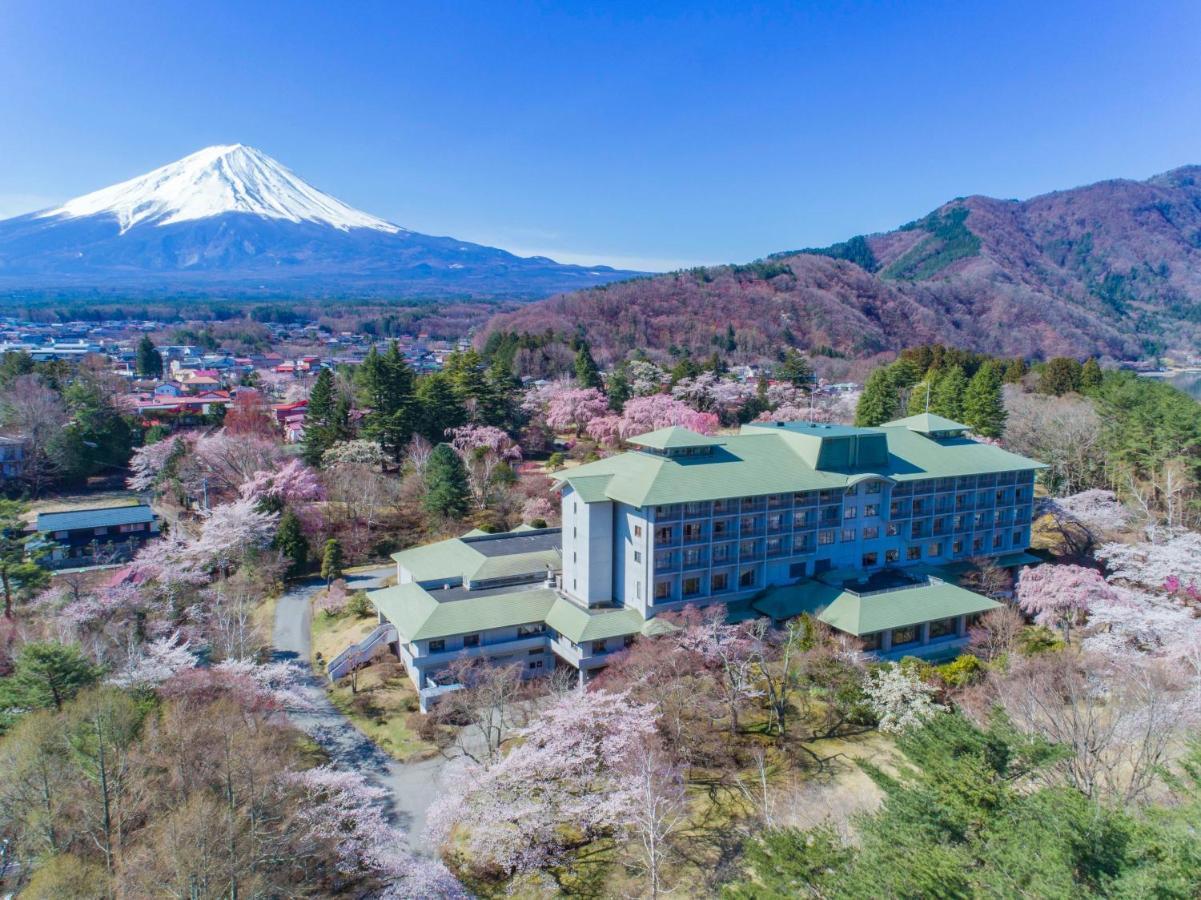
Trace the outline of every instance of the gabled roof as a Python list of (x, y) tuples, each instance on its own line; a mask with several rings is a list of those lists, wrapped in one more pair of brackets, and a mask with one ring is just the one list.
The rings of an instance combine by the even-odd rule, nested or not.
[(57, 512), (38, 513), (36, 527), (39, 532), (65, 531), (85, 528), (108, 527), (126, 524), (149, 523), (155, 521), (155, 515), (149, 506), (142, 504), (129, 505)]
[(546, 616), (546, 625), (574, 642), (597, 640), (639, 633), (645, 624), (641, 615), (637, 610), (626, 608), (587, 610), (560, 596)]
[(453, 584), (461, 582), (465, 585), (497, 579), (510, 579), (525, 575), (535, 576), (561, 567), (561, 533), (559, 529), (525, 529), (493, 534), (475, 529), (460, 537), (412, 548), (392, 554), (393, 559), (411, 573), (415, 581), (426, 583), (441, 582)]
[(962, 433), (970, 430), (968, 426), (939, 415), (928, 413), (923, 413), (895, 420), (886, 423), (881, 427), (904, 427), (915, 432), (929, 435), (938, 433), (955, 432)]
[(404, 641), (425, 640), (525, 624), (542, 623), (559, 596), (555, 590), (544, 588), (511, 591), (502, 593), (487, 592), (444, 601), (437, 599), (438, 591), (428, 591), (413, 582), (368, 592), (368, 597), (384, 617), (395, 626)]
[(630, 444), (651, 449), (661, 450), (678, 449), (692, 447), (708, 447), (717, 446), (723, 443), (719, 439), (703, 435), (681, 426), (671, 426), (652, 431), (628, 440)]

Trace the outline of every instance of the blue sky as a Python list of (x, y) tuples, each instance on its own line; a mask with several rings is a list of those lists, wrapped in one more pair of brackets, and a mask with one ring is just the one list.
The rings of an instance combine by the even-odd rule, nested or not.
[(344, 201), (413, 229), (569, 260), (658, 269), (703, 262), (744, 261), (778, 250), (825, 243), (902, 224), (955, 196), (976, 193), (1017, 198), (1110, 177), (1143, 177), (1201, 159), (1201, 3), (729, 3), (464, 3), (72, 2), (5, 0), (0, 11), (0, 216), (30, 211), (135, 175), (213, 143), (253, 144)]

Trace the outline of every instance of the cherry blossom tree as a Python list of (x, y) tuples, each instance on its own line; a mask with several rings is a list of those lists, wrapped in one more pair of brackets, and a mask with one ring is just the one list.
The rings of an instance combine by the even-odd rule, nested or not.
[(242, 485), (260, 472), (278, 470), (284, 456), (281, 445), (265, 438), (250, 436), (236, 436), (220, 431), (200, 437), (194, 443), (192, 453), (180, 463), (180, 479), (193, 497), (207, 496), (210, 503), (219, 498), (236, 496)]
[(729, 624), (725, 621), (726, 611), (721, 605), (702, 612), (687, 608), (680, 617), (685, 629), (678, 639), (682, 648), (700, 657), (717, 675), (716, 683), (723, 698), (731, 733), (738, 732), (740, 708), (745, 701), (761, 696), (763, 692), (758, 685), (757, 662), (765, 656), (761, 637), (752, 622)]
[(242, 498), (231, 502), (213, 507), (204, 520), (199, 538), (187, 545), (184, 557), (205, 570), (228, 572), (236, 562), (242, 559), (250, 552), (267, 548), (273, 539), (279, 514), (261, 511), (253, 498)]
[(1084, 617), (1095, 604), (1114, 602), (1114, 592), (1097, 570), (1074, 565), (1044, 565), (1022, 569), (1018, 580), (1016, 595), (1020, 609), (1033, 616), (1038, 624), (1061, 629), (1067, 639), (1071, 627), (1082, 622)]
[(369, 871), (385, 885), (384, 897), (467, 897), (466, 892), (439, 862), (417, 859), (408, 849), (405, 834), (388, 822), (383, 812), (388, 792), (367, 782), (360, 773), (320, 766), (299, 772), (285, 772), (281, 779), (285, 787), (299, 792), (302, 801), (298, 804), (297, 823), (311, 839), (333, 846), (341, 870), (350, 877)]
[(889, 663), (866, 671), (862, 687), (869, 705), (877, 717), (880, 730), (887, 733), (902, 733), (925, 722), (947, 708), (934, 701), (935, 688), (923, 681), (915, 671), (896, 663)]
[(545, 420), (548, 426), (557, 431), (572, 430), (578, 436), (582, 434), (589, 422), (598, 417), (606, 415), (608, 411), (608, 400), (602, 392), (595, 388), (586, 388), (563, 391), (551, 397), (546, 407)]
[(497, 471), (500, 465), (519, 462), (522, 457), (521, 449), (504, 430), (492, 426), (467, 425), (446, 431), (451, 440), (451, 446), (461, 457), (467, 470), (469, 484), (477, 506), (482, 510), (487, 507)]
[(1132, 518), (1131, 512), (1122, 505), (1113, 491), (1097, 489), (1088, 489), (1069, 496), (1053, 499), (1049, 502), (1047, 511), (1059, 517), (1078, 523), (1093, 533), (1099, 535), (1122, 530), (1130, 525)]
[(109, 679), (110, 683), (127, 688), (154, 688), (173, 677), (182, 670), (195, 667), (199, 657), (190, 649), (188, 641), (184, 640), (177, 631), (170, 635), (141, 645), (131, 656), (125, 667), (118, 673)]
[(720, 424), (717, 416), (712, 413), (700, 412), (668, 395), (658, 394), (645, 397), (635, 397), (627, 402), (622, 412), (620, 429), (622, 440), (661, 428), (678, 425), (703, 434), (712, 434)]
[(561, 859), (572, 838), (568, 831), (588, 842), (625, 825), (637, 800), (637, 782), (627, 776), (629, 762), (655, 731), (654, 707), (633, 702), (627, 694), (595, 690), (561, 696), (551, 703), (530, 726), (519, 732), (520, 742), (492, 766), (481, 766), (464, 758), (451, 768), (443, 796), (429, 812), (429, 834), (435, 844), (443, 845), (457, 828), (463, 829), (463, 854), (482, 870), (492, 866), (510, 874), (544, 868)]
[(553, 519), (558, 511), (555, 506), (550, 500), (544, 497), (534, 497), (527, 500), (522, 508), (522, 521), (526, 524), (532, 524), (539, 521), (547, 523)]
[(586, 429), (588, 435), (599, 444), (610, 447), (616, 446), (621, 440), (622, 417), (617, 415), (608, 415), (595, 418), (590, 421)]
[(138, 492), (151, 490), (158, 485), (167, 468), (169, 460), (177, 453), (187, 452), (189, 444), (187, 439), (178, 435), (173, 435), (153, 443), (147, 444), (134, 450), (129, 463), (130, 474), (125, 483), (130, 490)]
[(259, 471), (240, 486), (240, 496), (267, 508), (277, 510), (285, 507), (324, 499), (324, 488), (316, 472), (299, 459), (292, 459), (275, 471)]
[(1110, 579), (1150, 589), (1167, 589), (1168, 584), (1175, 584), (1178, 591), (1194, 585), (1201, 589), (1201, 533), (1186, 531), (1161, 529), (1155, 535), (1156, 539), (1132, 544), (1108, 543), (1098, 548), (1097, 557), (1106, 563)]

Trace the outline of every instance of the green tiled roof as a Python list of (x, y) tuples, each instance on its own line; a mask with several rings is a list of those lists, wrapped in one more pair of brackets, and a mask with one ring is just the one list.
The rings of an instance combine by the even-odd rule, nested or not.
[(923, 413), (885, 423), (882, 427), (905, 427), (912, 431), (925, 434), (953, 431), (965, 432), (969, 430), (968, 426), (939, 415), (928, 413)]
[[(1042, 464), (989, 444), (958, 436), (934, 440), (903, 425), (866, 429), (833, 426), (825, 429), (798, 423), (784, 426), (746, 425), (739, 434), (726, 436), (705, 455), (672, 458), (635, 451), (620, 454), (559, 473), (559, 482), (569, 484), (584, 502), (614, 500), (637, 506), (705, 501), (724, 498), (844, 487), (870, 474), (900, 481), (1041, 469)], [(881, 465), (851, 469), (813, 468), (817, 459), (837, 456), (820, 451), (825, 442), (844, 440), (880, 441), (882, 435), (888, 452), (880, 454)]]
[(549, 627), (574, 642), (597, 640), (639, 633), (645, 623), (638, 611), (626, 608), (599, 610), (586, 610), (560, 596), (544, 620)]
[(950, 617), (984, 612), (1000, 607), (1000, 603), (947, 582), (931, 579), (928, 583), (894, 590), (861, 595), (818, 581), (804, 581), (798, 584), (770, 589), (753, 604), (757, 610), (778, 620), (806, 613), (814, 614), (821, 621), (844, 632), (857, 636)]
[[(473, 531), (456, 538), (412, 548), (392, 554), (392, 558), (411, 573), (415, 581), (428, 582), (441, 580), (451, 583), (461, 580), (464, 584), (501, 578), (509, 578), (524, 574), (544, 572), (547, 568), (558, 569), (561, 564), (561, 550), (556, 548), (489, 556), (476, 549), (470, 538), (490, 538), (489, 533)], [(525, 528), (507, 534), (530, 534), (538, 530)]]
[(559, 597), (554, 590), (539, 588), (501, 593), (490, 592), (441, 602), (431, 593), (413, 582), (369, 592), (367, 596), (381, 613), (395, 626), (401, 638), (406, 641), (424, 640), (505, 627), (543, 622)]
[(673, 426), (663, 428), (629, 439), (629, 443), (648, 448), (662, 450), (692, 447), (709, 447), (721, 444), (721, 440), (717, 438), (706, 436), (679, 426)]

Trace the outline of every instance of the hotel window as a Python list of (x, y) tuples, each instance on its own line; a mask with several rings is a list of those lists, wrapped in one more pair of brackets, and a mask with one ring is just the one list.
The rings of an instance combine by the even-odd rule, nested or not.
[(952, 544), (952, 553), (957, 555), (963, 553), (963, 544), (962, 540), (955, 540)]
[(880, 649), (882, 632), (876, 632), (859, 637), (863, 647), (863, 650), (868, 652)]
[(695, 568), (701, 564), (701, 551), (694, 548), (684, 551), (684, 568)]
[[(635, 550), (633, 553), (633, 558), (635, 563), (641, 563), (642, 559), (641, 551)], [(573, 553), (573, 559), (574, 557), (574, 551)]]
[(642, 526), (637, 524), (634, 527), (633, 532), (635, 537), (642, 537)]
[(794, 513), (794, 527), (804, 527), (808, 522), (809, 516), (808, 511), (803, 510)]
[(701, 590), (701, 582), (700, 577), (688, 577), (683, 580), (683, 596), (688, 597), (698, 595)]
[(699, 503), (688, 503), (685, 507), (685, 511), (686, 515), (693, 516), (701, 515), (704, 510), (703, 504)]
[(724, 572), (712, 574), (711, 583), (711, 588), (712, 592), (717, 592), (726, 590), (728, 586), (728, 574)]
[(864, 517), (874, 517), (879, 515), (879, 505), (874, 503), (872, 504), (865, 504), (864, 509)]
[(974, 537), (972, 544), (972, 549), (974, 553), (980, 553), (983, 549), (983, 541), (982, 537)]
[(430, 640), (428, 644), (428, 652), (435, 653), (444, 651), (445, 647), (445, 639), (437, 639), (435, 640)]
[(842, 542), (852, 542), (856, 540), (857, 533), (855, 528), (843, 528), (841, 538)]
[(768, 538), (766, 542), (766, 551), (768, 555), (774, 555), (780, 553), (782, 549), (782, 543), (781, 539), (777, 537)]
[(670, 596), (671, 585), (669, 581), (660, 581), (655, 583), (655, 600), (667, 600)]
[(673, 507), (669, 505), (661, 505), (656, 507), (656, 515), (661, 516), (667, 516), (673, 514)]
[(854, 506), (847, 506), (844, 510), (843, 516), (844, 520), (848, 520), (856, 518), (858, 514), (858, 509)]
[(863, 553), (861, 561), (862, 567), (867, 568), (876, 566), (878, 563), (878, 554), (874, 552)]
[(882, 483), (878, 481), (867, 482), (865, 489), (865, 494), (879, 494), (881, 491)]
[(896, 537), (899, 533), (899, 526), (895, 523), (889, 522), (886, 526), (886, 535), (890, 537)]
[(726, 534), (728, 526), (728, 520), (721, 519), (713, 521), (712, 525), (712, 531), (714, 536), (718, 536)]
[(703, 537), (703, 527), (698, 523), (691, 523), (684, 526), (684, 539), (688, 541), (699, 540)]
[(480, 644), (480, 634), (472, 634), (470, 635), (464, 635), (463, 642), (464, 647), (478, 647)]
[(1019, 546), (1022, 542), (1022, 530), (1015, 530), (1012, 534), (1012, 538), (1013, 546)]
[(713, 504), (713, 513), (723, 513), (727, 511), (729, 507), (728, 501), (724, 500), (716, 500)]
[(743, 534), (754, 533), (757, 529), (757, 520), (753, 517), (744, 517), (741, 521), (740, 527)]
[(723, 562), (729, 558), (730, 544), (721, 544), (713, 546), (712, 557), (714, 562)]
[(893, 629), (892, 634), (892, 644), (894, 647), (911, 643), (917, 640), (917, 630), (916, 626), (911, 625)]
[(756, 572), (755, 568), (749, 568), (741, 570), (739, 577), (739, 585), (742, 587), (753, 587), (756, 582)]
[(755, 555), (756, 546), (754, 541), (744, 541), (739, 544), (739, 552), (741, 557), (746, 557)]
[(1004, 544), (1004, 538), (1003, 534), (998, 532), (994, 534), (993, 541), (993, 549), (999, 549), (1003, 548)]
[(931, 640), (957, 633), (957, 618), (952, 617), (933, 621), (929, 623), (929, 637)]
[(933, 557), (940, 556), (942, 552), (941, 543), (937, 542), (929, 545), (927, 549), (928, 556)]
[(594, 654), (606, 652), (607, 644), (605, 639), (593, 640), (591, 644), (592, 651)]
[(741, 499), (741, 505), (744, 510), (754, 509), (756, 502), (756, 498), (752, 497), (745, 497)]
[(768, 528), (772, 530), (777, 530), (781, 528), (783, 523), (783, 515), (776, 513), (778, 514), (772, 514), (768, 516)]
[(532, 670), (539, 669), (544, 667), (544, 660), (537, 660), (535, 661), (530, 661), (528, 664), (528, 668)]
[(546, 627), (544, 623), (534, 623), (532, 624), (518, 625), (517, 632), (518, 637), (523, 637), (542, 634), (546, 632)]
[(846, 496), (852, 496), (857, 495), (858, 491), (858, 485), (854, 485), (846, 488), (845, 493)]
[(642, 600), (641, 591), (641, 582), (636, 580), (635, 587), (635, 596), (636, 600)]
[(895, 548), (885, 550), (885, 563), (894, 563), (899, 561), (899, 550)]
[(866, 540), (873, 540), (879, 537), (879, 528), (875, 526), (865, 526), (863, 529), (863, 538)]
[(921, 548), (918, 546), (911, 546), (906, 548), (906, 557), (908, 561), (921, 560)]
[(818, 533), (818, 545), (832, 545), (835, 541), (835, 532), (832, 530), (823, 530)]
[(656, 530), (656, 543), (669, 543), (672, 539), (672, 527), (661, 527)]

